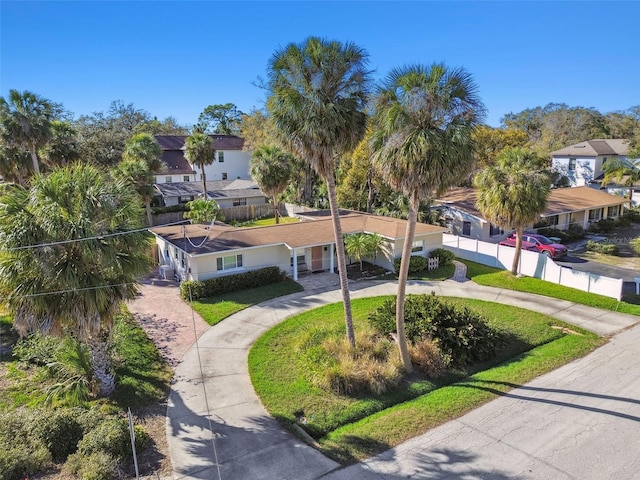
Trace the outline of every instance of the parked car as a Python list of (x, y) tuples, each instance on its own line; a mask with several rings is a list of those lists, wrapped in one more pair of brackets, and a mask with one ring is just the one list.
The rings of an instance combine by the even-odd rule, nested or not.
[[(554, 242), (548, 238), (542, 235), (524, 232), (523, 237), (523, 250), (525, 247), (525, 243), (528, 247), (533, 245), (533, 248), (525, 248), (528, 250), (536, 251), (546, 255), (554, 259), (558, 259), (567, 255), (568, 251), (566, 246)], [(513, 233), (499, 244), (515, 247), (516, 239), (515, 233)]]

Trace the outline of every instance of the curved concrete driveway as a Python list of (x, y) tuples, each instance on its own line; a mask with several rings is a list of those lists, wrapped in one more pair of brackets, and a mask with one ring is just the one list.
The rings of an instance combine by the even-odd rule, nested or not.
[[(323, 292), (303, 292), (265, 302), (231, 316), (202, 335), (177, 368), (167, 413), (167, 433), (175, 479), (309, 479), (322, 478), (345, 479), (414, 478), (497, 478), (539, 478), (609, 478), (603, 475), (571, 475), (562, 461), (562, 448), (577, 449), (579, 445), (575, 435), (591, 432), (595, 421), (584, 417), (589, 412), (596, 412), (608, 421), (620, 419), (633, 423), (636, 433), (640, 414), (640, 391), (639, 366), (624, 356), (625, 369), (606, 362), (623, 354), (619, 349), (638, 345), (639, 329), (632, 330), (635, 342), (620, 344), (622, 335), (590, 356), (568, 365), (473, 412), (359, 465), (344, 469), (289, 434), (265, 411), (255, 393), (249, 379), (247, 357), (250, 346), (262, 333), (289, 316), (305, 310), (341, 300), (340, 290)], [(544, 313), (605, 335), (611, 335), (636, 324), (638, 317), (604, 311), (564, 301), (448, 280), (435, 283), (409, 282), (407, 293), (425, 293), (483, 299), (517, 306)], [(633, 386), (617, 395), (617, 391), (590, 393), (581, 385), (570, 391), (563, 390), (569, 379), (583, 377), (594, 365), (599, 362), (602, 382), (616, 378), (616, 387), (628, 385), (627, 374), (636, 371)], [(352, 298), (396, 293), (396, 283), (357, 284), (352, 287)], [(610, 407), (570, 407), (583, 398), (614, 403), (612, 408), (635, 412), (606, 415)], [(635, 467), (635, 447), (632, 455), (616, 459), (621, 465), (616, 472)], [(569, 445), (546, 441), (547, 432), (571, 439)], [(475, 438), (468, 446), (457, 446), (456, 439)], [(552, 458), (537, 453), (546, 446), (552, 448)], [(610, 459), (610, 447), (603, 444), (601, 453)], [(517, 468), (502, 459), (506, 455), (515, 460)], [(570, 418), (568, 428), (554, 422)], [(489, 414), (479, 413), (491, 406), (495, 409)], [(577, 412), (583, 416), (574, 423), (572, 419)], [(481, 455), (475, 452), (475, 447), (483, 449)], [(617, 475), (618, 479), (634, 477)]]

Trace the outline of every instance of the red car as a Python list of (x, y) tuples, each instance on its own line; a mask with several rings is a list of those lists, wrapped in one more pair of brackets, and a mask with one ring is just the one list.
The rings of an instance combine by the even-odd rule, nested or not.
[[(536, 251), (544, 254), (554, 259), (558, 259), (566, 256), (568, 252), (567, 247), (561, 244), (555, 243), (548, 238), (542, 235), (529, 233), (524, 233), (523, 236), (522, 248), (527, 250)], [(514, 247), (515, 247), (516, 239), (515, 233), (513, 233), (499, 244)]]

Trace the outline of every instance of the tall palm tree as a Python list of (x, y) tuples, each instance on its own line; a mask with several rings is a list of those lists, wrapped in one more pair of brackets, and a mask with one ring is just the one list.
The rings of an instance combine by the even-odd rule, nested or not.
[(269, 96), (267, 102), (267, 107), (271, 114), (278, 137), (296, 155), (307, 160), (313, 168), (326, 182), (334, 229), (337, 259), (344, 307), (347, 338), (351, 345), (355, 344), (343, 238), (336, 195), (335, 166), (336, 158), (354, 149), (365, 133), (367, 116), (365, 110), (369, 86), (370, 73), (366, 68), (368, 57), (366, 51), (353, 44), (310, 37), (301, 43), (291, 43), (282, 49), (275, 52), (269, 62), (268, 77)]
[(513, 275), (517, 275), (521, 253), (523, 232), (527, 225), (535, 222), (546, 207), (548, 197), (550, 193), (551, 177), (550, 173), (540, 167), (541, 161), (531, 150), (520, 148), (508, 147), (499, 154), (495, 163), (482, 170), (474, 179), (474, 184), (479, 190), (476, 202), (476, 206), (490, 222), (505, 229), (515, 229), (517, 234), (515, 254), (511, 270)]
[(162, 169), (163, 165), (162, 156), (162, 149), (153, 136), (147, 133), (140, 133), (134, 135), (127, 140), (123, 153), (123, 166), (125, 171), (128, 171), (138, 192), (141, 196), (145, 204), (148, 225), (153, 226), (153, 220), (151, 208), (154, 192), (153, 186), (155, 173)]
[(374, 106), (372, 144), (376, 166), (390, 186), (408, 198), (409, 210), (398, 281), (396, 316), (397, 338), (404, 369), (409, 373), (412, 369), (404, 327), (404, 308), (408, 271), (420, 202), (428, 200), (463, 179), (473, 166), (473, 146), (471, 135), (476, 124), (482, 120), (485, 110), (471, 76), (464, 69), (447, 67), (443, 64), (433, 64), (429, 66), (417, 65), (392, 70), (378, 90)]
[(186, 138), (185, 147), (185, 157), (190, 163), (195, 164), (199, 167), (202, 173), (203, 193), (203, 199), (207, 201), (208, 197), (206, 183), (205, 165), (211, 165), (215, 160), (215, 150), (213, 147), (213, 142), (210, 136), (206, 134), (203, 130), (196, 126), (190, 136)]
[(87, 344), (90, 350), (94, 378), (99, 384), (101, 396), (109, 396), (115, 389), (115, 378), (109, 354), (114, 316), (124, 300), (133, 298), (137, 292), (136, 280), (149, 271), (152, 265), (150, 255), (151, 241), (147, 233), (139, 230), (139, 198), (129, 182), (111, 178), (94, 166), (76, 164), (52, 171), (48, 176), (35, 176), (30, 188), (13, 186), (0, 199), (0, 305), (13, 315), (16, 329), (23, 334), (36, 331), (60, 335), (70, 334)]
[(251, 176), (259, 186), (262, 191), (273, 199), (275, 222), (279, 224), (278, 195), (284, 191), (288, 185), (291, 179), (293, 171), (293, 156), (277, 147), (270, 145), (263, 145), (255, 149), (250, 160), (250, 172)]
[(615, 157), (611, 159), (605, 164), (604, 169), (605, 175), (603, 179), (603, 186), (612, 181), (621, 182), (629, 188), (629, 196), (630, 206), (633, 206), (633, 188), (640, 180), (640, 154), (637, 158), (631, 158), (630, 156), (625, 158)]
[(20, 92), (12, 89), (9, 93), (9, 98), (0, 97), (0, 121), (3, 126), (3, 132), (8, 135), (2, 140), (15, 147), (22, 148), (30, 152), (33, 168), (36, 174), (40, 173), (39, 163), (37, 153), (38, 149), (45, 145), (51, 136), (51, 124), (54, 114), (54, 106), (52, 102), (40, 96), (29, 91)]

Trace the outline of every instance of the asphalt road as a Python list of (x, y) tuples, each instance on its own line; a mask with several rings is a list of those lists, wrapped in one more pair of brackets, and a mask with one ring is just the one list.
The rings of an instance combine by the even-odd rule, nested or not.
[(585, 259), (570, 254), (561, 260), (556, 260), (557, 264), (577, 270), (596, 274), (613, 278), (620, 278), (624, 280), (623, 293), (635, 293), (635, 286), (634, 277), (640, 277), (640, 272), (635, 270), (622, 268)]

